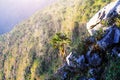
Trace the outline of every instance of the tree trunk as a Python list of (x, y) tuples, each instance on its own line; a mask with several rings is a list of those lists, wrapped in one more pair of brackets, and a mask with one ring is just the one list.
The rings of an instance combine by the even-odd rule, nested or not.
[(66, 52), (65, 48), (65, 44), (62, 44), (60, 50), (59, 49), (60, 55), (63, 59), (64, 61)]

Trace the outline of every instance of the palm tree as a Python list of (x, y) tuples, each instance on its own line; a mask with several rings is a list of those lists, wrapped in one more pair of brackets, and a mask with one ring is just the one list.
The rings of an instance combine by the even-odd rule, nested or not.
[(65, 57), (66, 51), (65, 49), (66, 45), (70, 43), (70, 39), (68, 38), (66, 34), (62, 33), (57, 33), (52, 37), (51, 42), (52, 46), (55, 48), (59, 49), (60, 56), (64, 58)]

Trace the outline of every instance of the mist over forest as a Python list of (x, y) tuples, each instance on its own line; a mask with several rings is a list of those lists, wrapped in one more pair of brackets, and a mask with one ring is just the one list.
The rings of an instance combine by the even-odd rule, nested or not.
[(15, 25), (28, 18), (37, 11), (40, 10), (53, 3), (58, 0), (0, 0), (0, 34), (2, 34), (10, 31)]

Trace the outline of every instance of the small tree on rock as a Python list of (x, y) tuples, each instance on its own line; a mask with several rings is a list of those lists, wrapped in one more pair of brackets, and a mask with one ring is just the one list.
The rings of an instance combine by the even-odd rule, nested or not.
[(62, 33), (57, 33), (52, 37), (51, 42), (52, 46), (55, 48), (59, 49), (60, 56), (64, 58), (66, 53), (66, 48), (65, 50), (66, 45), (70, 43), (71, 41), (67, 36), (66, 34)]

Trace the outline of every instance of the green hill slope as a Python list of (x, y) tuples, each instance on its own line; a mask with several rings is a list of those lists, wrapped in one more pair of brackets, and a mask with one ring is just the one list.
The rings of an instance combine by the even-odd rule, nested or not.
[[(6, 34), (0, 36), (0, 80), (43, 80), (47, 77), (54, 73), (61, 63), (61, 58), (59, 58), (58, 51), (57, 49), (53, 49), (50, 44), (51, 37), (56, 33), (59, 32), (63, 32), (67, 34), (68, 37), (72, 39), (72, 48), (74, 48), (78, 45), (80, 38), (84, 38), (85, 35), (88, 35), (85, 26), (85, 24), (93, 15), (95, 13), (102, 7), (108, 3), (113, 0), (60, 0), (60, 1), (48, 7), (44, 10), (39, 11), (34, 14), (33, 16), (19, 24), (15, 26), (13, 30), (10, 32)], [(76, 26), (77, 28), (78, 32), (77, 34), (79, 35), (74, 35), (76, 32)], [(70, 51), (69, 49), (68, 52)]]

